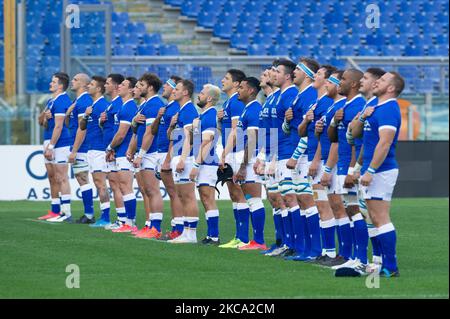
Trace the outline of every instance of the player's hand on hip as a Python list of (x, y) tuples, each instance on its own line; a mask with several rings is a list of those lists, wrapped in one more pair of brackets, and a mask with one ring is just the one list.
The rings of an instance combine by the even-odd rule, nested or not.
[(133, 167), (136, 168), (140, 168), (141, 166), (142, 161), (142, 157), (138, 156), (132, 161), (133, 163)]
[(52, 161), (54, 158), (54, 150), (51, 150), (47, 148), (45, 151), (44, 156), (48, 161)]

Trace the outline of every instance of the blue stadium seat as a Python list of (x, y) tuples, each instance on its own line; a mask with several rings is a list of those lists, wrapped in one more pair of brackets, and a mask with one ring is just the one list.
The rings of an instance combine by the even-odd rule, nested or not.
[(303, 45), (314, 46), (318, 45), (319, 43), (318, 37), (315, 35), (309, 35), (305, 34), (299, 38), (299, 44), (303, 46)]
[(260, 44), (251, 44), (253, 45), (249, 45), (247, 51), (248, 55), (268, 55), (268, 50), (266, 45)]
[(405, 55), (408, 56), (421, 56), (425, 55), (425, 49), (421, 46), (407, 46), (405, 49)]
[(90, 49), (90, 45), (82, 44), (73, 44), (71, 50), (72, 48), (72, 54), (75, 55), (84, 56), (89, 55)]
[(137, 47), (137, 54), (139, 55), (143, 55), (154, 56), (158, 55), (158, 51), (155, 45), (142, 45)]
[(448, 13), (448, 11), (444, 12), (442, 12), (438, 13), (435, 17), (435, 21), (439, 23), (446, 24), (448, 25), (449, 18)]
[(305, 24), (303, 25), (303, 29), (305, 33), (317, 34), (321, 34), (324, 33), (324, 25), (320, 23), (313, 23), (309, 24)]
[(268, 51), (270, 55), (277, 56), (289, 56), (290, 54), (290, 50), (289, 46), (285, 45), (277, 45), (273, 46), (270, 46)]
[(432, 37), (428, 35), (427, 36), (419, 35), (414, 35), (412, 38), (412, 43), (413, 43), (417, 46), (430, 46), (434, 45), (434, 43)]
[(121, 44), (125, 44), (138, 45), (140, 42), (139, 35), (136, 33), (124, 33), (126, 34), (121, 34), (119, 37), (119, 43)]
[(294, 60), (295, 61), (296, 61), (301, 57), (308, 57), (312, 56), (313, 52), (312, 53), (311, 47), (307, 46), (295, 46), (291, 48), (291, 55)]
[(226, 1), (223, 5), (223, 11), (226, 12), (240, 12), (242, 11), (243, 3), (244, 5), (243, 1)]
[(279, 45), (291, 45), (295, 44), (297, 40), (296, 38), (296, 34), (290, 33), (279, 33), (275, 38), (275, 43)]
[(271, 45), (273, 41), (272, 42), (272, 38), (270, 35), (259, 33), (255, 33), (252, 37), (252, 44), (265, 45)]
[(104, 56), (106, 53), (105, 47), (104, 43), (102, 44), (100, 44), (92, 45), (90, 49), (90, 54), (93, 56)]
[(439, 34), (444, 33), (444, 30), (442, 25), (440, 24), (431, 23), (427, 22), (429, 23), (424, 23), (420, 26), (422, 30), (422, 34), (429, 36), (433, 35), (434, 34)]
[(163, 43), (163, 41), (161, 36), (162, 35), (158, 33), (154, 33), (152, 34), (144, 34), (143, 41), (144, 44), (149, 44), (158, 45)]
[(165, 4), (170, 5), (176, 7), (181, 7), (182, 3), (183, 5), (184, 0), (164, 0)]
[(408, 37), (397, 35), (392, 35), (391, 37), (390, 35), (388, 42), (392, 45), (399, 45), (406, 46), (410, 44)]
[(159, 51), (160, 55), (165, 56), (172, 56), (179, 55), (178, 47), (175, 45), (161, 45)]
[(348, 31), (347, 25), (343, 23), (333, 23), (335, 24), (327, 25), (327, 29), (329, 33), (335, 36), (341, 36), (345, 34), (347, 34), (347, 29)]
[(294, 13), (300, 13), (304, 11), (305, 9), (305, 3), (302, 1), (289, 1), (287, 4), (287, 9), (286, 7), (287, 12)]
[(181, 11), (182, 15), (192, 18), (197, 18), (198, 14), (200, 11), (201, 10), (199, 5), (197, 5), (197, 3), (198, 2), (190, 0), (192, 1), (184, 1), (181, 7)]
[(331, 24), (335, 24), (344, 23), (345, 21), (345, 17), (343, 13), (339, 11), (335, 10), (328, 12), (324, 17), (324, 18), (323, 22), (328, 25)]
[(431, 56), (448, 56), (449, 54), (448, 45), (433, 45), (435, 46), (430, 46), (428, 49), (428, 55)]
[(401, 34), (408, 33), (413, 33), (417, 34), (420, 33), (420, 29), (418, 24), (412, 23), (401, 23), (396, 25), (399, 33)]
[(120, 44), (122, 45), (114, 46), (113, 49), (113, 55), (118, 56), (130, 56), (135, 55), (134, 48), (134, 46), (125, 44)]
[(328, 59), (334, 56), (335, 56), (334, 50), (334, 46), (322, 45), (316, 51), (318, 55), (318, 56), (323, 58)]
[(375, 46), (360, 46), (358, 50), (358, 55), (361, 56), (378, 56), (378, 48)]
[(341, 37), (341, 43), (344, 45), (359, 45), (361, 44), (361, 40), (359, 36), (355, 35), (347, 35), (347, 34)]
[(381, 52), (382, 56), (399, 56), (403, 55), (403, 46), (393, 45), (386, 45), (381, 48)]
[(283, 23), (281, 27), (281, 34), (292, 33), (301, 34), (301, 30), (303, 27), (303, 25), (301, 23), (297, 22), (297, 24), (287, 23)]
[(220, 38), (229, 40), (233, 32), (233, 25), (229, 23), (228, 24), (222, 22), (215, 25), (213, 31), (213, 35), (216, 37), (220, 37)]
[(321, 44), (321, 45), (332, 46), (336, 47), (340, 42), (339, 38), (335, 37), (337, 36), (332, 36), (328, 34), (321, 37), (319, 37)]
[(215, 25), (217, 20), (217, 14), (211, 12), (205, 11), (203, 11), (198, 14), (197, 22), (198, 20), (198, 25), (203, 27), (212, 29)]
[(250, 34), (248, 33), (236, 33), (232, 35), (230, 41), (230, 46), (233, 48), (245, 50), (247, 50), (247, 48), (249, 44)]
[(358, 46), (349, 45), (343, 46), (341, 45), (336, 48), (336, 56), (353, 56), (357, 55), (357, 48)]
[(436, 36), (436, 40), (437, 44), (444, 45), (442, 44), (447, 44), (448, 46), (449, 40), (448, 34), (440, 34)]
[(383, 35), (378, 33), (371, 33), (373, 34), (368, 34), (366, 37), (366, 44), (368, 45), (381, 46), (385, 45), (385, 39)]

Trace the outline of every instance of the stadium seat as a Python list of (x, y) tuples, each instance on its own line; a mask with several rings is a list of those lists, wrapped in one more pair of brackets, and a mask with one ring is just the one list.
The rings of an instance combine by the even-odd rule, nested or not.
[(178, 47), (175, 45), (161, 45), (159, 51), (160, 55), (165, 56), (172, 56), (179, 55)]
[(249, 45), (247, 51), (248, 55), (256, 55), (261, 56), (268, 55), (268, 50), (266, 45), (262, 44), (251, 44), (253, 45)]
[(357, 46), (350, 45), (346, 46), (341, 46), (343, 45), (336, 47), (336, 56), (353, 56), (357, 55)]
[(249, 43), (250, 35), (247, 33), (236, 33), (232, 35), (230, 40), (230, 44), (232, 48), (247, 50), (248, 45)]
[(156, 47), (153, 45), (143, 45), (137, 47), (137, 54), (140, 55), (144, 55), (153, 56), (157, 55), (158, 51)]
[(268, 51), (269, 55), (278, 56), (289, 56), (290, 54), (290, 50), (289, 46), (285, 45), (277, 45), (273, 46), (270, 46)]
[(299, 44), (303, 46), (303, 45), (314, 46), (318, 45), (319, 43), (318, 37), (314, 35), (307, 35), (305, 34), (299, 38)]
[(232, 24), (228, 24), (222, 22), (215, 25), (213, 31), (213, 35), (220, 38), (229, 40), (233, 32), (233, 28)]
[(421, 56), (425, 55), (425, 51), (423, 47), (422, 46), (418, 46), (412, 45), (414, 46), (407, 46), (404, 51), (406, 56)]

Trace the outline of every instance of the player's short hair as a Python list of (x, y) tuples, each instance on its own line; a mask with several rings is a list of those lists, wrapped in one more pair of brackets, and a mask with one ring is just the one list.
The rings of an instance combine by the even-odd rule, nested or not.
[(280, 59), (276, 58), (278, 59), (275, 59), (272, 63), (272, 67), (275, 67), (276, 68), (279, 64)]
[(176, 75), (171, 75), (170, 78), (171, 79), (176, 83), (174, 84), (177, 84), (184, 79), (182, 79), (182, 78)]
[(144, 73), (139, 80), (139, 81), (144, 82), (146, 82), (148, 86), (152, 86), (154, 90), (155, 93), (159, 91), (162, 85), (162, 81), (160, 79), (156, 74), (152, 73)]
[(57, 72), (53, 74), (53, 77), (57, 78), (60, 85), (63, 85), (63, 91), (66, 91), (69, 85), (69, 79), (70, 81), (68, 74), (63, 72)]
[(96, 81), (97, 85), (101, 90), (101, 93), (104, 94), (105, 92), (105, 88), (106, 78), (102, 77), (104, 76), (95, 75), (93, 77), (92, 75), (92, 80)]
[(323, 68), (325, 69), (325, 78), (329, 78), (331, 75), (332, 74), (338, 71), (339, 70), (335, 67), (331, 65), (327, 64), (323, 65), (322, 66), (321, 64), (320, 69)]
[(346, 70), (336, 69), (335, 71), (330, 74), (336, 75), (335, 76), (336, 78), (340, 80), (341, 80), (343, 75), (345, 71)]
[(125, 79), (129, 81), (129, 89), (130, 89), (134, 88), (138, 80), (134, 77), (128, 77)]
[(284, 66), (285, 68), (285, 73), (290, 75), (291, 80), (294, 79), (294, 71), (296, 67), (296, 64), (292, 61), (288, 59), (282, 58), (279, 60), (278, 66)]
[(396, 89), (395, 92), (398, 97), (402, 92), (404, 89), (405, 85), (405, 81), (403, 77), (397, 72), (393, 71), (388, 72), (394, 76), (392, 80), (392, 83)]
[(184, 79), (179, 82), (180, 83), (181, 83), (184, 89), (188, 91), (189, 97), (193, 98), (192, 97), (194, 92), (194, 83), (190, 80)]
[(220, 99), (221, 92), (220, 88), (214, 85), (210, 84), (206, 84), (205, 83), (204, 88), (206, 88), (208, 92), (208, 97), (209, 95), (212, 99), (212, 104), (215, 105), (217, 104)]
[(107, 78), (111, 78), (112, 82), (117, 85), (119, 85), (121, 83), (125, 80), (124, 76), (120, 74), (112, 73), (107, 76)]
[(246, 82), (247, 82), (247, 85), (251, 88), (255, 90), (255, 94), (256, 96), (259, 92), (261, 88), (260, 87), (260, 82), (257, 78), (253, 77), (247, 77), (241, 81)]
[(378, 79), (382, 77), (382, 76), (387, 72), (380, 68), (373, 67), (369, 68), (364, 72), (370, 73), (374, 78)]
[(301, 59), (300, 57), (300, 62), (304, 64), (315, 73), (319, 70), (320, 66), (318, 62), (315, 60), (311, 58), (306, 57), (302, 57)]
[(238, 69), (230, 69), (226, 72), (229, 74), (230, 74), (233, 82), (238, 82), (240, 83), (246, 76), (244, 72)]

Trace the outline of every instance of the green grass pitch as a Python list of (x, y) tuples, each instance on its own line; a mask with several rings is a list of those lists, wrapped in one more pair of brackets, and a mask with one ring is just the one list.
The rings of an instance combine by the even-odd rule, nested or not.
[[(173, 245), (163, 242), (133, 238), (128, 234), (116, 234), (100, 229), (92, 229), (85, 225), (51, 224), (35, 220), (47, 211), (49, 204), (45, 202), (0, 202), (0, 244), (2, 263), (0, 274), (0, 298), (7, 298), (449, 298), (449, 199), (416, 199), (394, 199), (391, 212), (398, 236), (398, 257), (401, 277), (389, 279), (381, 278), (379, 288), (366, 288), (366, 278), (334, 278), (332, 270), (313, 265), (262, 256), (256, 251), (246, 252), (199, 245)], [(233, 236), (234, 224), (230, 201), (219, 201), (221, 238), (224, 243)], [(77, 264), (80, 270), (80, 288), (68, 289), (66, 285), (66, 267), (70, 264)], [(265, 240), (270, 244), (273, 239), (273, 223), (271, 214), (267, 214)], [(197, 239), (203, 239), (205, 232), (204, 215), (202, 210)], [(72, 210), (75, 217), (81, 216), (82, 202), (74, 202)], [(142, 204), (138, 202), (138, 222), (141, 226), (144, 220)], [(168, 229), (169, 225), (167, 215), (164, 222), (164, 229)], [(168, 203), (165, 203), (165, 213), (169, 212)]]

